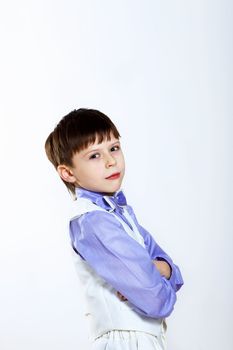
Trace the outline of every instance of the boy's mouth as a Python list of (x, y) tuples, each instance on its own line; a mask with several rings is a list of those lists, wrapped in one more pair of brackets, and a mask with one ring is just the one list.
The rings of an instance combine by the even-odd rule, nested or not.
[(116, 179), (120, 177), (120, 172), (116, 172), (118, 173), (115, 173), (111, 175), (108, 177), (105, 178), (111, 180)]

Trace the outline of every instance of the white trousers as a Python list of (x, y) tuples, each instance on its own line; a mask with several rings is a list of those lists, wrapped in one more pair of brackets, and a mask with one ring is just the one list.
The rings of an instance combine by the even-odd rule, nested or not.
[(139, 331), (127, 330), (113, 330), (106, 333), (94, 340), (92, 344), (91, 350), (166, 350), (166, 342), (165, 338), (166, 328), (166, 324), (164, 323), (161, 334), (157, 337), (153, 335), (143, 332)]

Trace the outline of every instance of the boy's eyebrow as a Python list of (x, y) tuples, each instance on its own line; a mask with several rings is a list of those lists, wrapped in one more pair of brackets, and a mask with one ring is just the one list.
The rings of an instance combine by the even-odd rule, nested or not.
[[(92, 152), (98, 151), (101, 149), (99, 148), (95, 149), (93, 149), (83, 154), (85, 155), (82, 156), (85, 156)], [(118, 140), (116, 141), (109, 146), (112, 146), (116, 144), (121, 142)]]

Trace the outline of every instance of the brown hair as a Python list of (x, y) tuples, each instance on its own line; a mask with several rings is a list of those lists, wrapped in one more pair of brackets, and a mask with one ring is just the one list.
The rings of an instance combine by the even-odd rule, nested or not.
[[(57, 170), (58, 165), (73, 166), (72, 159), (75, 153), (86, 148), (91, 144), (93, 144), (97, 138), (100, 144), (105, 139), (110, 140), (110, 135), (111, 133), (118, 139), (120, 135), (116, 127), (110, 119), (109, 117), (99, 111), (94, 109), (81, 108), (71, 112), (63, 117), (48, 137), (45, 143), (45, 150), (48, 158)], [(67, 182), (62, 179), (69, 190), (75, 199), (75, 188), (74, 184)]]

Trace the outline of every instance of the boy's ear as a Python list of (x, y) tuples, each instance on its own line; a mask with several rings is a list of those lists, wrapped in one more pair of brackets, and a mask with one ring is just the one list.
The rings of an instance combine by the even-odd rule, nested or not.
[(65, 182), (74, 183), (76, 180), (75, 176), (74, 176), (72, 171), (68, 166), (64, 165), (58, 165), (57, 170), (57, 171), (59, 175)]

